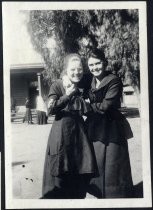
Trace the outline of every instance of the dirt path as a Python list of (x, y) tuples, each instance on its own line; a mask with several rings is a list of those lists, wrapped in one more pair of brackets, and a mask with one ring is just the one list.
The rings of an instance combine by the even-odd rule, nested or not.
[[(43, 125), (35, 125), (37, 124), (29, 125), (21, 123), (12, 123), (12, 160), (13, 182), (13, 194), (14, 198), (41, 198), (41, 191), (43, 171), (43, 167), (48, 136), (51, 128), (51, 124)], [(129, 118), (128, 120), (132, 128), (134, 134), (134, 138), (129, 140), (129, 149), (131, 164), (133, 180), (134, 184), (139, 186), (142, 182), (141, 149), (140, 123), (140, 118)]]

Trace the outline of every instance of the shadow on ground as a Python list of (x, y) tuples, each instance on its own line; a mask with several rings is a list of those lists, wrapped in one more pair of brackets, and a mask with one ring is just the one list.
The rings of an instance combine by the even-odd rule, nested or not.
[(20, 161), (16, 162), (12, 162), (12, 167), (20, 165), (23, 165), (29, 162), (27, 161)]
[[(20, 118), (16, 117), (12, 122), (12, 123), (17, 124), (23, 124), (23, 118)], [(52, 124), (54, 119), (54, 117), (53, 116), (49, 116), (47, 122), (47, 124)], [(37, 123), (37, 119), (35, 115), (33, 118), (32, 116), (32, 124), (34, 124), (39, 125)], [(24, 123), (27, 124), (27, 122)], [(29, 123), (29, 125), (30, 125), (30, 124)]]
[[(143, 182), (141, 182), (135, 185), (134, 186), (134, 193), (132, 193), (132, 197), (128, 197), (131, 198), (143, 198)], [(56, 193), (56, 189), (53, 191), (48, 193), (43, 197), (39, 198), (42, 199), (54, 199), (52, 198), (57, 199), (62, 199), (69, 198), (70, 200), (70, 197), (63, 197), (63, 193), (62, 192), (61, 196), (57, 193), (58, 191)], [(95, 190), (94, 188), (91, 190), (94, 190), (94, 196), (96, 198), (101, 198), (101, 192), (98, 192), (98, 189), (95, 188)], [(93, 191), (91, 192), (90, 190), (89, 193), (93, 194)]]
[(143, 198), (143, 182), (139, 182), (138, 184), (134, 185), (134, 198)]
[(129, 107), (131, 108), (126, 107), (125, 108), (121, 108), (120, 110), (122, 113), (122, 115), (123, 113), (125, 117), (130, 118), (136, 118), (140, 117), (139, 109), (134, 107), (135, 108)]

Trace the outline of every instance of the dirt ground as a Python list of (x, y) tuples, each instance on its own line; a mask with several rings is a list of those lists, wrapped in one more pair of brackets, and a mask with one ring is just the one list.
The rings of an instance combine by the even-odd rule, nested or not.
[[(49, 132), (53, 123), (51, 123), (52, 119), (51, 118), (49, 124), (43, 125), (31, 124), (22, 123), (22, 120), (16, 121), (11, 123), (12, 131), (11, 129), (12, 143), (11, 147), (12, 149), (12, 165), (13, 197), (16, 198), (40, 198), (41, 196), (43, 169), (45, 154)], [(140, 118), (137, 116), (133, 116), (128, 118), (130, 124), (134, 134), (134, 138), (133, 138), (128, 141), (130, 157), (132, 172), (133, 182), (135, 186), (136, 190), (137, 197), (142, 197), (142, 168), (141, 149), (142, 149), (141, 145), (140, 122)], [(88, 194), (87, 195), (88, 198), (94, 198)]]

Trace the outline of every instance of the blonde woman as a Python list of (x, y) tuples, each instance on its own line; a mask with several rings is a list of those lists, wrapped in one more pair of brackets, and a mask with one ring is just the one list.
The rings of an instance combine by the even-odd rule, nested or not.
[(89, 182), (91, 177), (95, 177), (97, 171), (97, 167), (94, 154), (93, 147), (89, 140), (85, 129), (84, 122), (82, 115), (87, 113), (90, 109), (86, 104), (82, 96), (84, 91), (84, 82), (82, 85), (83, 73), (83, 69), (81, 59), (78, 54), (68, 54), (65, 58), (63, 74), (63, 78), (58, 80), (51, 86), (49, 96), (49, 113), (54, 114), (55, 118), (49, 135), (47, 148), (44, 168), (43, 187), (43, 198), (55, 198), (59, 199), (76, 198), (85, 198), (86, 194), (86, 187)]

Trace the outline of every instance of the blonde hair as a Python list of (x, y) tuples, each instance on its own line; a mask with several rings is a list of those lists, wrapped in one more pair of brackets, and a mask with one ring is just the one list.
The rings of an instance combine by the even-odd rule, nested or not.
[(61, 72), (61, 76), (59, 77), (64, 77), (62, 76), (66, 75), (66, 71), (68, 67), (69, 62), (72, 61), (80, 61), (82, 65), (81, 56), (79, 54), (75, 53), (71, 53), (71, 54), (66, 55), (64, 59), (63, 71)]

